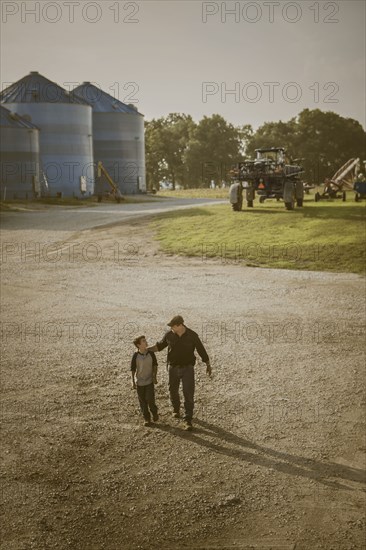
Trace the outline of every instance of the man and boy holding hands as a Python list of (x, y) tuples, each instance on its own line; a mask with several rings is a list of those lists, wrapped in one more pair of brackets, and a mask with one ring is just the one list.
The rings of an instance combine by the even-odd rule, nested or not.
[(169, 392), (172, 405), (174, 418), (180, 418), (180, 404), (179, 387), (182, 380), (185, 413), (184, 417), (185, 429), (191, 432), (194, 404), (194, 392), (195, 388), (194, 367), (196, 360), (194, 352), (196, 350), (207, 367), (206, 372), (210, 377), (212, 372), (208, 355), (197, 333), (185, 326), (182, 316), (176, 315), (168, 324), (171, 328), (157, 344), (148, 348), (145, 336), (140, 336), (133, 341), (138, 350), (134, 354), (131, 360), (132, 386), (137, 392), (140, 406), (145, 422), (145, 426), (151, 426), (151, 416), (155, 423), (159, 418), (155, 401), (154, 386), (157, 382), (157, 361), (155, 353), (168, 347), (168, 360)]

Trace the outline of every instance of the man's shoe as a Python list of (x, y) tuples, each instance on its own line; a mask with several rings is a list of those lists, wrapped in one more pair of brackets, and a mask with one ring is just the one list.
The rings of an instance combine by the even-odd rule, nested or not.
[(178, 412), (173, 412), (173, 417), (177, 419), (181, 418), (180, 417), (180, 413)]
[(154, 416), (153, 414), (153, 421), (156, 422), (159, 420), (159, 416), (157, 412)]
[(146, 427), (150, 427), (151, 425), (151, 421), (147, 420), (145, 420), (144, 425)]
[(185, 420), (184, 423), (184, 429), (187, 431), (192, 431), (193, 429), (192, 422), (188, 420)]

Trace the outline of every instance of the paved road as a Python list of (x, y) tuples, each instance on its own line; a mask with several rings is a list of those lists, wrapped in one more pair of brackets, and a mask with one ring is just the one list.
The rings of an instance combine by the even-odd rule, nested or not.
[(171, 211), (204, 206), (215, 204), (223, 204), (228, 201), (218, 199), (171, 199), (166, 200), (157, 200), (140, 203), (118, 204), (101, 204), (91, 208), (53, 207), (49, 209), (33, 211), (15, 212), (2, 212), (2, 230), (23, 230), (34, 229), (47, 230), (78, 231), (116, 222), (130, 218), (134, 219), (139, 217)]

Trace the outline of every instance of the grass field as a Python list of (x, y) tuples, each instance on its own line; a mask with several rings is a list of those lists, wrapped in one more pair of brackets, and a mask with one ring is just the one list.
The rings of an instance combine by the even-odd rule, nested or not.
[(203, 262), (206, 258), (215, 258), (222, 263), (243, 263), (250, 266), (325, 271), (363, 273), (365, 268), (365, 203), (357, 203), (353, 201), (353, 193), (349, 193), (347, 203), (339, 200), (314, 202), (313, 195), (305, 196), (304, 207), (287, 212), (282, 202), (267, 201), (264, 205), (255, 200), (255, 207), (251, 209), (245, 208), (240, 212), (233, 212), (229, 204), (198, 208), (165, 214), (159, 219), (151, 222), (163, 250), (168, 253), (202, 257)]
[(217, 189), (199, 188), (197, 189), (184, 189), (172, 191), (173, 190), (161, 190), (157, 193), (156, 197), (183, 198), (224, 198), (228, 198), (229, 188), (221, 189)]

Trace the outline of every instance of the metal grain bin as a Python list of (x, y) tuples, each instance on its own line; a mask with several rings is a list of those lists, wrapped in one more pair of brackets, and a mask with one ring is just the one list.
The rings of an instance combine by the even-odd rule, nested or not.
[(2, 91), (0, 95), (0, 101), (10, 110), (29, 117), (30, 121), (40, 127), (40, 152), (41, 170), (47, 180), (51, 196), (61, 192), (63, 196), (90, 196), (94, 191), (94, 174), (92, 140), (92, 109), (89, 104), (36, 72), (31, 73)]
[(11, 112), (2, 106), (0, 106), (0, 183), (1, 199), (6, 200), (20, 198), (33, 198), (40, 194), (39, 151), (39, 129), (33, 124), (29, 122), (20, 116)]
[(73, 92), (92, 105), (93, 111), (93, 135), (94, 157), (96, 162), (101, 161), (119, 187), (121, 193), (130, 194), (146, 191), (145, 158), (144, 123), (144, 117), (134, 106), (125, 104), (88, 82), (85, 82), (74, 90)]

